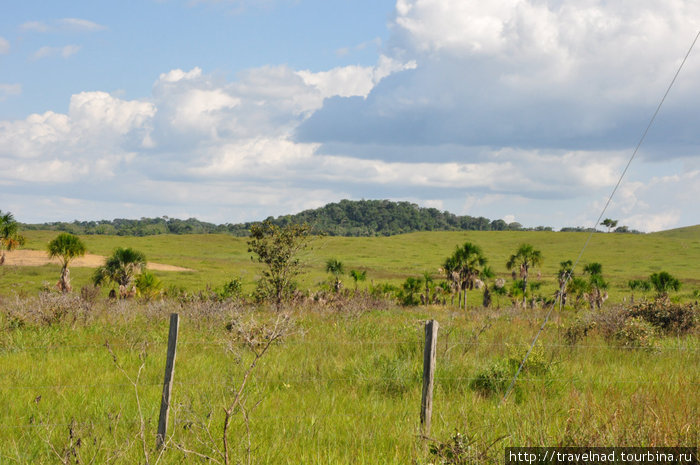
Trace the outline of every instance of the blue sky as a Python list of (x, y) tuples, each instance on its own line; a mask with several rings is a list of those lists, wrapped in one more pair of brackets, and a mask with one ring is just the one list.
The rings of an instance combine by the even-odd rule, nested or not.
[[(153, 216), (194, 217), (219, 223), (246, 221), (317, 207), (341, 199), (383, 198), (406, 200), (458, 213), (517, 221), (527, 226), (589, 226), (595, 220), (675, 71), (699, 28), (700, 4), (690, 0), (655, 1), (431, 0), (235, 0), (92, 2), (38, 2), (29, 0), (5, 5), (0, 20), (0, 184), (0, 207), (25, 222)], [(700, 50), (694, 50), (607, 214), (632, 228), (651, 231), (700, 223), (700, 104)]]

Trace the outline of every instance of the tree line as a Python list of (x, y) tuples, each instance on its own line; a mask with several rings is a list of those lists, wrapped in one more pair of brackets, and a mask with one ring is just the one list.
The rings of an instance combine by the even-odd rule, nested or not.
[[(517, 222), (507, 222), (502, 219), (490, 220), (489, 218), (455, 214), (433, 208), (425, 208), (409, 202), (395, 202), (387, 200), (343, 200), (315, 209), (310, 209), (294, 215), (268, 217), (265, 221), (281, 228), (289, 224), (309, 224), (311, 233), (335, 236), (385, 236), (422, 231), (509, 231), (532, 230), (552, 231), (552, 227), (544, 226), (526, 228)], [(157, 218), (123, 219), (92, 221), (56, 222), (20, 225), (24, 230), (54, 230), (79, 235), (106, 235), (143, 236), (163, 234), (198, 234), (225, 233), (237, 236), (249, 236), (251, 228), (258, 222), (215, 224), (192, 218), (185, 220), (165, 216)], [(637, 232), (622, 226), (614, 232)], [(563, 228), (562, 231), (585, 231), (585, 228)]]

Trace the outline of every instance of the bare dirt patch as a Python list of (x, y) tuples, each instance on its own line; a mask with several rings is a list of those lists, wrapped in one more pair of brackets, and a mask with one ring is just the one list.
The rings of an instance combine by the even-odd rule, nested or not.
[[(49, 259), (46, 252), (38, 250), (14, 250), (10, 252), (6, 252), (5, 266), (40, 266), (51, 263), (56, 264), (60, 264), (59, 259)], [(86, 254), (85, 256), (74, 259), (71, 263), (70, 267), (83, 267), (96, 268), (104, 264), (105, 258), (104, 256), (92, 254)], [(149, 262), (146, 269), (161, 271), (193, 271), (192, 269), (170, 265)]]

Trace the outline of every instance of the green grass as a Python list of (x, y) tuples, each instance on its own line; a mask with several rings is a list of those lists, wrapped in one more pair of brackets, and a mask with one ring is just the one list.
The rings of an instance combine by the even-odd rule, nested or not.
[[(615, 340), (606, 339), (600, 325), (576, 345), (570, 346), (563, 335), (588, 311), (556, 310), (541, 337), (530, 368), (523, 373), (509, 402), (501, 406), (501, 381), (495, 378), (491, 394), (474, 389), (472, 380), (520, 358), (544, 319), (544, 310), (513, 310), (502, 297), (501, 308), (458, 310), (452, 307), (397, 308), (392, 304), (367, 301), (323, 305), (307, 302), (290, 309), (294, 329), (261, 359), (246, 390), (253, 464), (425, 464), (438, 462), (419, 439), (423, 322), (432, 317), (440, 322), (432, 438), (444, 443), (458, 431), (472, 440), (473, 463), (503, 462), (504, 446), (568, 445), (653, 446), (697, 445), (699, 437), (700, 333), (660, 336), (652, 350), (621, 348)], [(58, 265), (36, 267), (1, 267), (0, 275), (0, 463), (61, 463), (58, 456), (82, 463), (145, 463), (139, 423), (143, 417), (145, 445), (152, 463), (167, 339), (169, 313), (179, 312), (181, 320), (171, 422), (172, 441), (159, 463), (208, 463), (178, 450), (175, 445), (212, 455), (204, 424), (209, 424), (214, 443), (220, 448), (223, 408), (230, 403), (253, 354), (228, 327), (230, 323), (266, 328), (279, 314), (272, 309), (206, 301), (83, 301), (76, 296), (36, 295), (43, 281), (56, 282), (59, 272)], [(479, 244), (500, 276), (509, 277), (504, 264), (520, 243), (529, 242), (544, 253), (542, 276), (552, 291), (560, 260), (575, 259), (588, 235), (581, 233), (519, 232), (432, 232), (380, 238), (318, 238), (304, 257), (307, 265), (300, 279), (302, 288), (314, 289), (329, 276), (323, 270), (328, 257), (343, 261), (346, 269), (367, 269), (369, 281), (397, 283), (428, 270), (434, 273), (456, 245), (468, 240)], [(164, 282), (194, 290), (220, 285), (233, 276), (241, 276), (250, 291), (260, 268), (249, 259), (245, 239), (222, 235), (130, 237), (84, 236), (89, 252), (107, 255), (117, 246), (131, 246), (143, 251), (151, 261), (193, 268), (193, 273), (156, 273)], [(700, 288), (697, 265), (700, 261), (700, 230), (696, 227), (650, 235), (595, 234), (581, 262), (600, 261), (611, 286), (611, 302), (627, 298), (626, 282), (664, 269), (683, 281), (681, 298), (689, 301), (692, 290)], [(246, 427), (239, 413), (231, 424), (232, 463), (245, 463)], [(43, 249), (55, 232), (28, 232), (28, 248)], [(92, 269), (72, 268), (74, 288), (88, 282)], [(141, 413), (130, 377), (135, 380), (142, 363), (143, 369), (137, 383)], [(104, 342), (108, 342), (124, 372), (118, 368)], [(481, 300), (470, 294), (471, 304)]]
[[(506, 278), (511, 277), (504, 264), (521, 243), (529, 243), (543, 252), (544, 261), (540, 271), (545, 285), (541, 293), (553, 294), (560, 262), (568, 259), (575, 260), (588, 237), (588, 233), (522, 232), (490, 232), (426, 232), (387, 237), (358, 238), (344, 237), (321, 237), (313, 241), (311, 250), (304, 253), (305, 269), (299, 279), (301, 288), (315, 290), (328, 278), (324, 263), (331, 257), (342, 261), (346, 270), (367, 270), (367, 286), (374, 282), (401, 283), (406, 277), (420, 275), (427, 271), (440, 278), (439, 269), (445, 258), (452, 253), (457, 245), (469, 241), (480, 245), (497, 275)], [(237, 275), (243, 279), (246, 291), (251, 291), (260, 272), (260, 265), (252, 261), (247, 250), (246, 239), (214, 234), (210, 235), (168, 235), (141, 237), (111, 236), (82, 236), (90, 253), (107, 255), (118, 246), (133, 247), (145, 253), (149, 261), (191, 268), (193, 272), (154, 272), (166, 286), (175, 285), (193, 291), (220, 286)], [(610, 282), (609, 294), (612, 302), (619, 302), (628, 295), (627, 282), (632, 279), (646, 279), (652, 273), (664, 270), (679, 278), (683, 284), (680, 294), (682, 298), (691, 298), (693, 290), (700, 289), (700, 277), (697, 273), (697, 265), (700, 261), (700, 226), (646, 235), (620, 234), (594, 234), (579, 264), (578, 271), (588, 262), (601, 262), (606, 279)], [(54, 284), (59, 276), (59, 265), (48, 265), (44, 267), (0, 267), (0, 295), (15, 292), (33, 294), (46, 282)], [(57, 233), (48, 231), (28, 231), (26, 248), (42, 250)], [(73, 284), (76, 289), (89, 282), (92, 270), (72, 267)], [(352, 287), (351, 278), (344, 276), (346, 287)], [(478, 297), (471, 301), (481, 302)]]
[[(699, 433), (697, 384), (700, 380), (700, 340), (697, 334), (662, 339), (657, 351), (622, 349), (595, 333), (574, 347), (565, 344), (561, 330), (576, 317), (569, 312), (556, 316), (543, 334), (537, 356), (543, 371), (524, 372), (509, 403), (500, 405), (502, 393), (486, 395), (469, 388), (472, 379), (491, 365), (521, 356), (543, 318), (541, 311), (520, 312), (510, 309), (455, 313), (449, 308), (379, 309), (357, 314), (308, 307), (293, 310), (294, 330), (261, 359), (245, 393), (250, 413), (250, 434), (255, 463), (289, 464), (426, 463), (433, 461), (418, 439), (421, 388), (423, 320), (435, 317), (440, 323), (432, 437), (444, 443), (458, 430), (472, 438), (475, 451), (486, 454), (479, 462), (502, 461), (504, 446), (583, 445), (651, 446), (696, 445)], [(0, 318), (0, 372), (0, 461), (10, 463), (56, 463), (52, 447), (60, 452), (71, 445), (69, 426), (74, 420), (73, 442), (81, 438), (81, 464), (96, 454), (96, 463), (103, 463), (111, 453), (121, 453), (116, 463), (143, 463), (143, 452), (139, 437), (140, 418), (133, 386), (115, 364), (104, 344), (107, 340), (128, 376), (135, 378), (141, 363), (145, 363), (138, 385), (148, 451), (153, 452), (163, 372), (169, 311), (179, 311), (182, 317), (173, 395), (172, 441), (161, 463), (182, 463), (182, 455), (172, 443), (206, 454), (208, 449), (198, 441), (209, 437), (198, 425), (209, 422), (214, 440), (220, 446), (223, 409), (231, 400), (252, 355), (226, 328), (227, 321), (271, 322), (277, 313), (201, 302), (182, 307), (173, 302), (142, 304), (134, 302), (99, 303), (81, 309), (74, 305), (64, 314), (52, 312), (61, 306), (59, 297), (40, 301), (5, 301)], [(29, 319), (23, 325), (11, 324), (7, 309), (60, 315), (49, 322)], [(232, 425), (231, 438), (237, 458), (244, 459), (245, 429), (239, 414)]]

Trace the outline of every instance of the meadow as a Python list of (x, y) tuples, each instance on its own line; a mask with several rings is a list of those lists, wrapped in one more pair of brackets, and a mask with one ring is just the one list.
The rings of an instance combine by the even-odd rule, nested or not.
[[(521, 243), (528, 243), (542, 251), (544, 262), (540, 270), (544, 295), (553, 293), (556, 286), (556, 276), (561, 260), (576, 260), (588, 237), (587, 233), (534, 231), (425, 232), (385, 237), (317, 237), (302, 258), (306, 266), (299, 280), (301, 289), (313, 292), (329, 278), (324, 265), (330, 257), (342, 261), (347, 271), (354, 269), (367, 271), (367, 281), (360, 284), (360, 288), (383, 282), (398, 285), (410, 276), (419, 276), (428, 271), (436, 280), (443, 277), (439, 270), (442, 264), (457, 246), (469, 241), (480, 246), (497, 276), (509, 279), (511, 274), (505, 267), (508, 258)], [(245, 239), (222, 234), (204, 235), (167, 235), (140, 237), (122, 236), (81, 236), (91, 254), (108, 255), (117, 247), (132, 247), (145, 253), (149, 261), (189, 268), (190, 272), (155, 272), (166, 288), (172, 285), (191, 291), (220, 286), (234, 277), (240, 277), (247, 292), (252, 290), (262, 267), (251, 260)], [(610, 284), (610, 302), (620, 302), (630, 293), (626, 283), (632, 279), (646, 279), (654, 272), (667, 271), (683, 282), (680, 298), (692, 299), (694, 290), (700, 290), (700, 276), (697, 265), (700, 261), (700, 226), (644, 235), (594, 233), (578, 267), (579, 274), (585, 263), (598, 262), (603, 265), (603, 273)], [(54, 286), (61, 270), (57, 264), (37, 267), (0, 267), (0, 294), (32, 295), (47, 285)], [(53, 231), (26, 231), (26, 249), (44, 250), (47, 243), (58, 234)], [(89, 282), (93, 272), (90, 268), (71, 267), (74, 287), (78, 289)], [(345, 287), (353, 287), (351, 279), (345, 275)], [(478, 296), (471, 301), (482, 302)]]
[[(147, 302), (39, 292), (43, 281), (56, 282), (59, 266), (0, 268), (0, 463), (224, 463), (222, 434), (225, 408), (231, 405), (250, 365), (272, 335), (279, 336), (255, 365), (228, 433), (231, 463), (320, 464), (503, 463), (504, 447), (537, 445), (696, 446), (700, 437), (698, 384), (700, 380), (700, 336), (698, 329), (661, 331), (634, 321), (636, 333), (619, 333), (627, 282), (665, 269), (684, 283), (675, 300), (689, 302), (700, 285), (697, 263), (700, 259), (700, 227), (649, 235), (595, 234), (581, 262), (599, 261), (610, 284), (611, 297), (602, 310), (572, 309), (555, 310), (507, 403), (502, 402), (504, 388), (544, 319), (546, 309), (517, 309), (505, 300), (485, 310), (474, 297), (467, 311), (448, 306), (401, 307), (363, 292), (372, 282), (398, 282), (426, 271), (434, 273), (456, 246), (467, 240), (480, 244), (498, 275), (509, 278), (504, 262), (520, 243), (528, 242), (543, 251), (542, 279), (553, 291), (560, 260), (575, 259), (587, 237), (582, 233), (520, 232), (421, 233), (379, 238), (318, 238), (305, 256), (306, 265), (300, 287), (312, 289), (329, 280), (323, 264), (330, 257), (343, 261), (347, 269), (367, 270), (368, 279), (357, 292), (320, 302), (305, 300), (277, 310), (260, 305), (197, 298), (196, 292), (241, 275), (249, 291), (260, 269), (251, 260), (244, 239), (224, 236), (83, 237), (91, 253), (106, 255), (116, 246), (131, 246), (145, 252), (150, 261), (192, 268), (193, 272), (157, 273), (165, 285), (182, 286), (196, 296)], [(165, 359), (169, 313), (181, 314), (171, 421), (166, 448), (159, 452), (154, 446)], [(428, 439), (421, 438), (419, 424), (424, 322), (432, 318), (440, 323), (432, 430)], [(56, 233), (28, 232), (27, 247), (41, 249)], [(74, 288), (88, 283), (91, 269), (72, 269)], [(346, 275), (346, 288), (354, 287)]]

